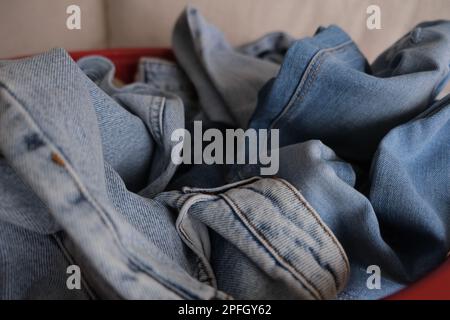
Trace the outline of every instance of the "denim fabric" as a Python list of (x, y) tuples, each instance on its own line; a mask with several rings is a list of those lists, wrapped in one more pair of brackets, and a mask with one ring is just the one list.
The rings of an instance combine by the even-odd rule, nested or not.
[[(340, 298), (378, 298), (394, 292), (405, 285), (419, 278), (442, 262), (450, 248), (450, 225), (448, 220), (450, 205), (450, 164), (449, 97), (434, 103), (434, 98), (448, 78), (450, 59), (450, 22), (440, 21), (421, 24), (386, 51), (370, 66), (347, 35), (337, 27), (321, 28), (314, 37), (296, 41), (287, 53), (279, 74), (262, 89), (251, 126), (257, 128), (279, 128), (281, 140), (279, 176), (292, 183), (319, 214), (345, 248), (351, 264), (351, 278)], [(370, 290), (364, 285), (367, 278), (366, 267), (377, 264), (381, 269), (383, 278), (381, 290)], [(235, 170), (234, 174), (241, 178), (257, 174), (257, 167), (245, 166)]]
[(409, 120), (427, 108), (436, 96), (448, 77), (450, 61), (450, 22), (435, 22), (421, 24), (386, 51), (370, 67), (352, 40), (338, 27), (321, 28), (315, 36), (297, 41), (288, 52), (277, 78), (267, 84), (261, 93), (261, 98), (251, 124), (253, 128), (280, 128), (280, 146), (315, 139), (319, 139), (343, 158), (354, 161), (369, 161), (383, 136), (392, 128)]
[[(273, 32), (251, 42), (234, 48), (227, 42), (223, 34), (214, 26), (205, 20), (195, 7), (189, 7), (179, 16), (173, 35), (173, 48), (179, 65), (171, 62), (158, 59), (146, 58), (140, 60), (137, 80), (181, 96), (185, 104), (186, 127), (191, 133), (193, 120), (201, 120), (205, 131), (210, 128), (220, 129), (223, 133), (228, 128), (246, 128), (256, 105), (258, 92), (265, 82), (276, 75), (285, 54), (294, 41), (292, 37), (285, 33), (279, 32)], [(169, 187), (173, 189), (178, 189), (186, 185), (207, 188), (217, 187), (227, 183), (227, 178), (229, 166), (223, 165), (182, 165)]]
[[(178, 96), (140, 83), (136, 83), (120, 88), (113, 86), (114, 65), (108, 60), (101, 57), (88, 57), (78, 61), (79, 66), (93, 82), (97, 84), (101, 90), (94, 86), (90, 85), (94, 98), (99, 100), (94, 106), (98, 116), (102, 142), (105, 147), (105, 159), (124, 177), (125, 184), (129, 181), (134, 183), (141, 182), (136, 188), (127, 184), (131, 190), (140, 190), (144, 186), (146, 188), (140, 192), (148, 196), (152, 196), (164, 190), (177, 168), (170, 159), (171, 149), (175, 143), (170, 140), (170, 133), (175, 129), (184, 127), (184, 110), (182, 101)], [(126, 179), (130, 173), (134, 173), (131, 179)]]
[(272, 32), (250, 43), (245, 44), (238, 47), (236, 49), (238, 52), (261, 59), (269, 61), (281, 65), (283, 61), (285, 55), (287, 51), (294, 42), (296, 40), (288, 34), (281, 32)]
[(139, 60), (136, 82), (140, 82), (145, 83), (156, 90), (162, 90), (176, 95), (183, 101), (185, 116), (185, 125), (187, 128), (196, 120), (206, 120), (206, 118), (199, 106), (197, 94), (192, 83), (182, 69), (174, 62), (157, 58), (148, 57), (144, 57)]
[[(171, 131), (184, 125), (182, 101), (177, 96), (141, 83), (118, 88), (112, 85), (114, 68), (108, 60), (98, 57), (83, 59), (77, 65), (64, 50), (58, 49), (28, 59), (0, 62), (0, 148), (2, 156), (2, 202), (0, 213), (1, 242), (0, 251), (0, 274), (5, 278), (0, 287), (1, 298), (104, 298), (167, 299), (294, 298), (311, 299), (332, 298), (344, 288), (349, 270), (347, 257), (342, 247), (315, 211), (292, 185), (281, 179), (250, 179), (213, 189), (182, 188), (178, 191), (161, 192), (176, 169), (169, 157)], [(76, 264), (81, 267), (83, 279), (82, 291), (65, 289), (66, 266)], [(133, 179), (140, 176), (137, 185)]]
[(0, 299), (17, 299), (21, 298), (28, 299), (44, 298), (53, 299), (86, 299), (92, 297), (88, 287), (83, 284), (83, 290), (68, 291), (66, 285), (66, 269), (71, 263), (70, 257), (65, 255), (65, 251), (61, 249), (58, 239), (58, 227), (51, 217), (45, 205), (32, 191), (26, 184), (19, 179), (14, 171), (4, 158), (0, 158), (0, 190), (2, 197), (0, 208)]
[[(173, 49), (178, 62), (189, 77), (194, 85), (198, 93), (201, 107), (209, 119), (214, 122), (221, 122), (233, 127), (239, 127), (246, 128), (256, 105), (257, 94), (266, 81), (275, 76), (279, 68), (279, 61), (290, 42), (290, 37), (282, 34), (271, 35), (256, 42), (240, 48), (235, 49), (228, 43), (221, 32), (215, 27), (207, 22), (198, 12), (196, 8), (188, 7), (181, 15), (176, 23), (173, 35)], [(268, 51), (275, 57), (271, 60), (269, 56), (264, 57), (264, 51)]]
[[(193, 121), (201, 121), (205, 130), (212, 128), (221, 129), (223, 132), (228, 126), (221, 123), (217, 123), (209, 120), (204, 111), (200, 108), (196, 90), (189, 78), (178, 64), (174, 62), (157, 58), (148, 57), (140, 58), (136, 79), (138, 82), (146, 84), (156, 90), (161, 90), (180, 97), (183, 102), (185, 121), (185, 127), (189, 132), (193, 133)], [(181, 164), (167, 188), (169, 190), (176, 190), (188, 185), (197, 187), (210, 188), (221, 186), (227, 183), (226, 178), (227, 167), (222, 165), (191, 165)]]
[[(288, 299), (292, 298), (313, 299), (333, 298), (345, 286), (348, 270), (348, 262), (345, 254), (339, 243), (298, 191), (285, 181), (278, 179), (262, 179), (255, 178), (212, 189), (192, 188), (186, 187), (179, 191), (159, 195), (156, 199), (163, 199), (171, 206), (179, 210), (177, 227), (188, 246), (205, 262), (206, 270), (214, 270), (215, 274), (210, 274), (211, 281), (235, 297), (247, 299)], [(209, 232), (201, 232), (205, 225), (209, 228)]]
[[(94, 56), (74, 62), (62, 48), (27, 59), (0, 61), (0, 276), (0, 298), (59, 299), (121, 298), (134, 299), (365, 299), (383, 297), (418, 279), (444, 260), (450, 249), (450, 96), (435, 100), (450, 75), (450, 22), (439, 21), (420, 24), (379, 56), (371, 66), (343, 29), (335, 26), (320, 28), (314, 36), (296, 41), (285, 33), (273, 33), (233, 49), (218, 30), (190, 6), (181, 15), (174, 29), (173, 42), (177, 63), (144, 56), (140, 61), (135, 83), (119, 87), (114, 84), (114, 66), (108, 59)], [(251, 128), (280, 130), (279, 166), (278, 174), (260, 178), (260, 165), (175, 165), (171, 158), (173, 130), (191, 127), (194, 120), (202, 120), (204, 129)], [(68, 265), (80, 265), (82, 273), (82, 290), (69, 290), (66, 285)], [(367, 288), (367, 266), (374, 265), (381, 267), (381, 290)]]

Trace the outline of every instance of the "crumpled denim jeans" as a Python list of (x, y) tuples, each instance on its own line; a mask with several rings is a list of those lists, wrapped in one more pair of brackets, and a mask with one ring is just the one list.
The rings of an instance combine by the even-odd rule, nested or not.
[[(385, 51), (370, 65), (347, 34), (337, 26), (319, 28), (314, 37), (294, 41), (283, 41), (282, 51), (270, 34), (265, 37), (265, 45), (248, 44), (243, 58), (240, 48), (231, 48), (217, 29), (205, 22), (195, 9), (189, 8), (180, 18), (174, 32), (174, 49), (180, 64), (190, 78), (216, 78), (210, 91), (204, 88), (198, 92), (218, 92), (224, 101), (247, 94), (246, 99), (258, 102), (246, 112), (252, 115), (248, 123), (234, 124), (241, 128), (279, 129), (280, 135), (280, 169), (277, 175), (292, 183), (319, 214), (341, 242), (348, 255), (352, 266), (350, 281), (339, 298), (379, 298), (392, 293), (421, 277), (445, 259), (450, 247), (448, 212), (450, 207), (450, 158), (448, 118), (448, 96), (439, 101), (434, 101), (449, 78), (450, 58), (450, 23), (446, 21), (427, 22), (420, 24)], [(283, 63), (271, 80), (264, 72), (257, 75), (246, 72), (245, 68), (232, 68), (264, 57), (251, 54), (262, 48), (279, 56), (269, 63)], [(231, 169), (220, 167), (222, 180), (194, 182), (203, 186), (234, 181), (258, 175), (260, 166), (242, 165)], [(379, 266), (382, 275), (381, 288), (376, 291), (365, 286), (368, 278), (367, 268), (372, 265)], [(265, 78), (265, 86), (256, 93), (245, 89), (250, 79)], [(196, 165), (182, 182), (193, 181), (192, 177), (200, 176), (204, 168)], [(181, 46), (189, 38), (191, 50)], [(292, 39), (286, 35), (278, 35), (278, 39)], [(429, 117), (431, 110), (435, 110), (436, 115)], [(211, 33), (214, 40), (206, 41)], [(245, 83), (238, 85), (234, 78)], [(190, 38), (180, 36), (190, 34)]]
[[(290, 298), (313, 299), (333, 298), (344, 286), (350, 269), (344, 250), (314, 209), (309, 206), (299, 191), (283, 179), (257, 177), (212, 189), (186, 188), (163, 192), (176, 167), (170, 160), (170, 132), (184, 126), (183, 105), (180, 98), (142, 83), (117, 88), (112, 83), (113, 67), (108, 60), (98, 57), (86, 58), (76, 63), (62, 50), (58, 49), (28, 59), (2, 62), (0, 68), (0, 132), (2, 204), (0, 208), (1, 278), (0, 294), (2, 298), (89, 298), (172, 299)], [(83, 278), (82, 290), (68, 290), (65, 285), (67, 265), (79, 264)]]
[[(59, 299), (364, 299), (384, 297), (416, 280), (444, 260), (450, 248), (450, 96), (435, 100), (450, 75), (450, 22), (439, 21), (420, 24), (369, 64), (347, 34), (337, 26), (319, 29), (313, 37), (297, 40), (284, 33), (273, 33), (234, 49), (217, 28), (207, 22), (195, 8), (187, 7), (176, 23), (172, 43), (177, 62), (145, 57), (140, 60), (135, 84), (114, 86), (114, 64), (102, 57), (86, 57), (75, 63), (62, 48), (29, 58), (0, 62), (0, 298)], [(173, 131), (182, 128), (192, 131), (192, 122), (201, 120), (206, 128), (279, 129), (280, 137), (279, 170), (274, 176), (260, 176), (260, 165), (175, 165), (171, 158)], [(68, 265), (79, 265), (82, 276), (81, 290), (69, 290), (66, 284)], [(367, 266), (376, 265), (381, 269), (381, 289), (367, 288)]]
[[(278, 128), (280, 132), (280, 169), (278, 176), (292, 183), (319, 214), (343, 245), (351, 264), (351, 275), (349, 283), (340, 298), (380, 298), (423, 276), (444, 260), (450, 248), (450, 124), (449, 95), (440, 101), (434, 101), (449, 77), (450, 55), (450, 22), (438, 21), (421, 24), (378, 57), (370, 66), (356, 46), (342, 30), (334, 26), (319, 29), (315, 36), (295, 42), (287, 53), (280, 71), (260, 92), (257, 108), (249, 125), (254, 128)], [(378, 265), (383, 277), (380, 290), (370, 290), (365, 286), (367, 266)], [(247, 167), (236, 169), (235, 175), (240, 178), (255, 174), (255, 168)]]

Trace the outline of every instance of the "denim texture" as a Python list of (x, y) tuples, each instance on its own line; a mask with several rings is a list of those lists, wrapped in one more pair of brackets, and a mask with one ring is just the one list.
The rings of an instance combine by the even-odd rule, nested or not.
[[(250, 44), (234, 49), (226, 40), (221, 32), (214, 26), (210, 24), (201, 16), (196, 8), (188, 7), (179, 18), (175, 26), (173, 34), (173, 47), (177, 60), (188, 75), (194, 85), (199, 96), (200, 105), (210, 121), (225, 123), (232, 127), (246, 127), (255, 107), (257, 94), (263, 85), (278, 72), (280, 59), (292, 40), (288, 35), (280, 34), (269, 35)], [(264, 46), (270, 54), (264, 55)]]
[[(384, 297), (419, 279), (445, 259), (450, 248), (450, 96), (436, 99), (450, 75), (450, 21), (421, 23), (369, 64), (350, 37), (337, 26), (321, 27), (313, 37), (297, 40), (286, 34), (275, 32), (238, 47), (232, 47), (217, 28), (205, 20), (194, 7), (188, 7), (176, 22), (172, 43), (177, 62), (142, 56), (138, 66), (135, 83), (119, 87), (114, 84), (115, 67), (108, 59), (94, 55), (75, 62), (60, 48), (27, 59), (0, 61), (0, 299), (11, 299), (373, 299)], [(260, 165), (173, 164), (171, 134), (182, 127), (190, 131), (195, 120), (201, 120), (204, 128), (279, 129), (280, 135), (279, 169), (276, 175), (260, 177)], [(66, 285), (68, 265), (79, 264), (82, 274), (82, 290), (69, 290)], [(374, 265), (381, 267), (381, 290), (367, 288), (367, 266)]]
[[(450, 204), (450, 138), (448, 113), (449, 97), (434, 101), (448, 78), (450, 61), (450, 22), (438, 21), (421, 24), (379, 56), (373, 64), (369, 65), (350, 38), (339, 27), (320, 28), (314, 37), (297, 41), (288, 51), (278, 75), (261, 90), (257, 108), (251, 121), (251, 128), (280, 128), (280, 169), (278, 176), (286, 179), (302, 192), (306, 199), (318, 212), (343, 245), (349, 257), (352, 272), (348, 286), (340, 296), (344, 298), (378, 298), (394, 292), (405, 285), (419, 279), (445, 259), (450, 247), (450, 227), (448, 219)], [(381, 267), (383, 277), (381, 290), (369, 290), (362, 283), (367, 279), (366, 268), (372, 264)], [(236, 170), (235, 175), (240, 178), (256, 174), (256, 168), (245, 167)]]
[[(334, 297), (345, 285), (348, 272), (348, 260), (338, 241), (296, 189), (282, 179), (254, 179), (224, 186), (219, 189), (188, 189), (162, 192), (175, 169), (169, 157), (171, 131), (184, 125), (181, 98), (140, 83), (118, 88), (112, 85), (113, 66), (105, 58), (89, 57), (76, 63), (62, 50), (58, 49), (28, 59), (1, 62), (0, 144), (5, 171), (10, 175), (8, 182), (18, 187), (4, 194), (1, 225), (6, 231), (1, 240), (14, 248), (2, 246), (1, 274), (7, 277), (0, 290), (1, 298), (87, 298), (173, 299), (288, 298), (317, 299)], [(81, 291), (70, 291), (64, 287), (67, 275), (64, 267), (73, 263), (80, 266), (86, 283)], [(41, 240), (32, 243), (32, 256), (47, 253), (36, 262), (20, 259), (30, 247), (16, 240), (20, 235), (31, 240), (37, 237)], [(144, 185), (137, 192), (130, 191), (140, 185), (126, 179), (138, 175)], [(21, 262), (21, 272), (12, 276), (17, 261)], [(45, 287), (38, 284), (52, 278)]]

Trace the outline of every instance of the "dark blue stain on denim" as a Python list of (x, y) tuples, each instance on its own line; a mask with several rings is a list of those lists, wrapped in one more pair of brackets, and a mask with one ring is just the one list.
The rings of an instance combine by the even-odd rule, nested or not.
[(28, 151), (32, 151), (36, 150), (44, 145), (44, 143), (37, 133), (33, 133), (32, 134), (25, 136), (24, 139), (25, 144)]

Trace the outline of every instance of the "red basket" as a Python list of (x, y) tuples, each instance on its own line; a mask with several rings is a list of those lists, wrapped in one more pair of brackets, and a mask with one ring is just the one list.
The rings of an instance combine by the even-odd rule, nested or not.
[(129, 83), (133, 81), (139, 58), (146, 56), (157, 57), (170, 60), (174, 60), (174, 56), (171, 50), (167, 48), (125, 48), (121, 49), (110, 49), (86, 51), (80, 51), (70, 52), (71, 57), (75, 60), (77, 60), (84, 56), (93, 55), (100, 55), (110, 59), (115, 64), (116, 72), (116, 77), (125, 83)]
[[(111, 49), (87, 51), (79, 51), (69, 53), (75, 61), (83, 56), (92, 55), (100, 55), (109, 58), (115, 64), (116, 70), (116, 77), (126, 83), (133, 81), (139, 58), (145, 56), (157, 57), (171, 60), (175, 59), (171, 50), (167, 48), (127, 48), (123, 49)], [(389, 300), (416, 300), (420, 299), (429, 300), (450, 300), (450, 260), (447, 260), (443, 265), (422, 279), (397, 293), (385, 299)]]

